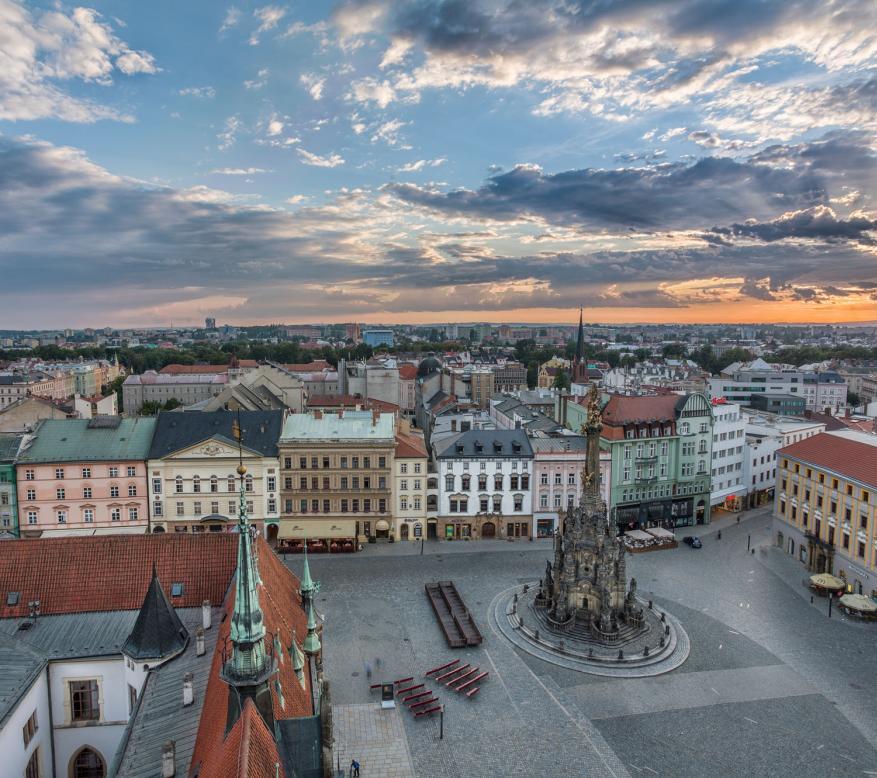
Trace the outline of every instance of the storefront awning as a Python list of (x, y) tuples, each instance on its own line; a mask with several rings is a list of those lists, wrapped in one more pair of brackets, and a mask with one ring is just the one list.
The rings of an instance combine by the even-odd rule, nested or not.
[(832, 575), (826, 573), (822, 573), (811, 576), (810, 579), (811, 584), (820, 588), (838, 590), (843, 589), (847, 586), (844, 581)]
[(355, 520), (321, 519), (299, 519), (291, 520), (281, 519), (278, 534), (279, 539), (333, 538), (355, 538), (356, 530)]
[(43, 531), (40, 538), (52, 538), (82, 536), (127, 535), (146, 534), (146, 526), (120, 526), (118, 527), (55, 529)]
[(866, 613), (870, 614), (877, 613), (877, 604), (872, 599), (860, 594), (845, 594), (839, 599), (840, 604), (850, 609), (862, 613)]

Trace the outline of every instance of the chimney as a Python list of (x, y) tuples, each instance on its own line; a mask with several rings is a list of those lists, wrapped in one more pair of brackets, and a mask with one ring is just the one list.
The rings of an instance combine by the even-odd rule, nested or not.
[(376, 409), (373, 409), (372, 414), (372, 426), (376, 426), (378, 421), (380, 417), (380, 411)]
[(204, 600), (202, 603), (202, 626), (204, 630), (210, 629), (212, 621), (211, 618), (211, 604), (209, 600)]
[(161, 778), (174, 778), (175, 774), (175, 741), (166, 741), (163, 747), (162, 751), (161, 774)]
[(196, 656), (203, 656), (206, 650), (205, 645), (205, 640), (204, 631), (203, 627), (199, 627), (196, 632)]
[(194, 701), (193, 673), (189, 672), (184, 676), (183, 687), (183, 706), (190, 706)]

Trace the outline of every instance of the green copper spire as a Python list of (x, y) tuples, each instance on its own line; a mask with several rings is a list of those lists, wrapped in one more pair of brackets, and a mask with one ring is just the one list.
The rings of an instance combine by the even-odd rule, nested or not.
[[(258, 579), (252, 538), (246, 510), (245, 477), (246, 468), (241, 461), (237, 470), (240, 480), (237, 570), (234, 608), (231, 620), (230, 635), (233, 646), (232, 657), (222, 670), (229, 678), (241, 681), (260, 678), (272, 669), (265, 648), (265, 627), (257, 589)], [(240, 424), (235, 420), (233, 430), (240, 443)]]
[(300, 591), (303, 596), (314, 593), (315, 586), (310, 573), (307, 555), (307, 539), (305, 539), (304, 553), (303, 570), (300, 582)]
[(312, 600), (308, 601), (308, 610), (307, 635), (304, 641), (303, 648), (307, 654), (312, 655), (319, 652), (321, 648), (321, 644), (316, 632), (316, 620)]

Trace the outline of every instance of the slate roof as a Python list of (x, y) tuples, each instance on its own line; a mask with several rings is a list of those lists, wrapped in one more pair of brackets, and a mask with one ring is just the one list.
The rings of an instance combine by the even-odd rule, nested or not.
[(877, 488), (877, 437), (869, 434), (848, 431), (821, 433), (804, 439), (777, 451), (779, 457), (788, 456), (818, 467), (828, 469), (841, 476), (857, 481), (870, 487)]
[(19, 698), (26, 692), (45, 665), (45, 660), (42, 656), (14, 638), (0, 634), (0, 730), (4, 727)]
[(209, 384), (226, 384), (228, 380), (227, 372), (217, 373), (202, 373), (180, 374), (157, 373), (153, 371), (148, 371), (142, 374), (129, 375), (122, 385), (170, 385)]
[(153, 567), (153, 574), (143, 602), (133, 627), (122, 649), (125, 655), (135, 660), (161, 659), (177, 654), (184, 649), (189, 639), (189, 635), (169, 600)]
[[(4, 545), (0, 561), (0, 618), (28, 616), (27, 602), (40, 599), (42, 614), (77, 613), (118, 610), (139, 610), (151, 576), (152, 563), (155, 559), (158, 576), (169, 585), (179, 582), (183, 585), (183, 595), (171, 599), (175, 607), (200, 606), (205, 598), (216, 604), (223, 601), (236, 567), (237, 536), (225, 533), (206, 533), (194, 535), (157, 534), (137, 536), (116, 535), (49, 539), (24, 539)], [(19, 603), (11, 606), (6, 604), (8, 592), (19, 592)]]
[(534, 437), (529, 439), (533, 450), (537, 454), (541, 452), (550, 453), (564, 452), (568, 451), (572, 452), (587, 451), (587, 438), (577, 435), (564, 435), (556, 437)]
[[(218, 410), (209, 412), (191, 413), (160, 412), (156, 420), (156, 428), (148, 454), (148, 459), (159, 459), (186, 448), (218, 437), (237, 448), (237, 443), (232, 430), (238, 413), (232, 411)], [(240, 422), (243, 447), (267, 457), (277, 457), (277, 445), (284, 413), (279, 410), (265, 411), (240, 411)]]
[[(473, 457), (497, 459), (502, 458), (512, 458), (516, 459), (532, 457), (533, 451), (526, 433), (522, 430), (479, 430), (466, 431), (456, 438), (451, 444), (444, 447), (436, 456), (441, 459), (467, 457)], [(519, 450), (514, 448), (514, 443), (519, 443)], [(480, 444), (481, 448), (477, 448), (476, 444)]]
[[(190, 640), (184, 651), (172, 660), (152, 668), (127, 726), (109, 774), (118, 778), (155, 778), (157, 761), (167, 740), (175, 740), (176, 775), (187, 776), (205, 699), (205, 694), (219, 631), (216, 626), (222, 615), (222, 607), (213, 607), (212, 612), (213, 627), (205, 631), (205, 655), (197, 657), (195, 640)], [(180, 609), (178, 613), (185, 628), (192, 634), (201, 626), (201, 608)], [(182, 703), (182, 684), (187, 673), (192, 673), (194, 700), (192, 706), (184, 707)]]
[[(156, 420), (148, 417), (120, 419), (118, 424), (104, 426), (99, 419), (45, 419), (38, 427), (33, 438), (19, 453), (18, 463), (36, 463), (115, 461), (128, 461), (145, 460), (151, 444)], [(119, 417), (107, 417), (114, 420)]]

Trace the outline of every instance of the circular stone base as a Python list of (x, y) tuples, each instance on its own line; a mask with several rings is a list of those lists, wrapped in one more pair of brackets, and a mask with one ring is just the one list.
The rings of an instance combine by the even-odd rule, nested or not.
[[(529, 591), (525, 594), (523, 585), (512, 587), (499, 593), (491, 603), (490, 612), (491, 625), (518, 648), (540, 659), (562, 667), (601, 676), (628, 677), (643, 677), (663, 674), (680, 666), (688, 657), (690, 644), (687, 634), (677, 619), (663, 610), (648, 611), (648, 603), (640, 601), (649, 627), (641, 635), (618, 645), (607, 645), (588, 640), (581, 640), (542, 628), (529, 606), (539, 585), (535, 581), (527, 586)], [(660, 633), (655, 624), (669, 627), (669, 635), (665, 635), (665, 646), (659, 647)], [(514, 594), (518, 594), (518, 604), (514, 602)], [(619, 650), (623, 651), (623, 658), (618, 658)], [(648, 656), (642, 649), (649, 646)], [(665, 623), (659, 619), (664, 613)]]

